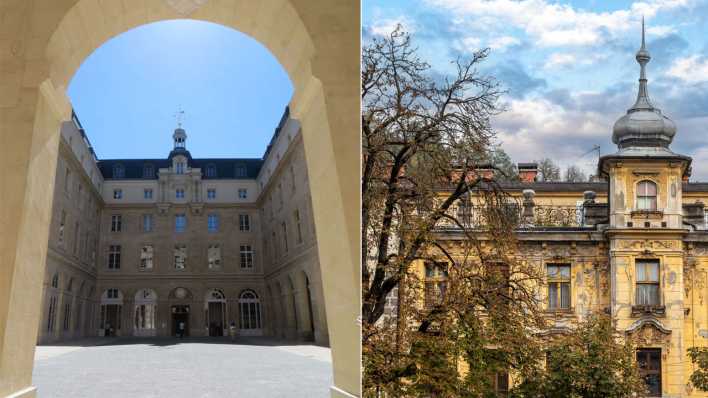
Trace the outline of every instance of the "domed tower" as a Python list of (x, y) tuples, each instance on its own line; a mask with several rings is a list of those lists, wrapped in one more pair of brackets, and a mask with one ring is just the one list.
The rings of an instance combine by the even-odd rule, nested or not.
[(614, 123), (612, 140), (618, 147), (617, 153), (600, 157), (599, 174), (609, 178), (610, 226), (614, 228), (682, 228), (682, 214), (681, 191), (682, 181), (689, 176), (691, 158), (674, 153), (669, 147), (676, 133), (676, 124), (655, 107), (649, 98), (646, 67), (652, 57), (646, 47), (644, 23), (642, 19), (642, 35), (641, 46), (635, 57), (640, 66), (639, 87), (636, 102)]

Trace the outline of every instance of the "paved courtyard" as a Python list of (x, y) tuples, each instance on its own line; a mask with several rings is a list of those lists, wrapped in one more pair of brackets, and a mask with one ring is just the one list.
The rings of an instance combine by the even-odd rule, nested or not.
[(192, 338), (180, 340), (173, 338), (114, 338), (78, 340), (60, 345), (37, 346), (33, 378), (40, 398), (58, 397), (87, 398), (138, 397), (142, 398), (251, 397), (329, 397), (328, 389), (332, 382), (332, 370), (330, 350), (323, 347), (307, 345), (291, 345), (265, 338), (249, 338), (232, 344), (228, 339), (212, 338)]

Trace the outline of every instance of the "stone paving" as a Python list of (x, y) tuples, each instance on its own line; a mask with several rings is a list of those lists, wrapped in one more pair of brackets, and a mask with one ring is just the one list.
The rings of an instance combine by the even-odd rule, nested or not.
[(329, 387), (332, 383), (332, 366), (329, 348), (309, 345), (293, 345), (266, 338), (242, 338), (234, 344), (226, 338), (186, 338), (182, 340), (174, 338), (111, 338), (78, 340), (59, 345), (37, 346), (32, 383), (38, 388), (38, 398), (128, 398), (137, 397), (141, 398), (278, 397), (329, 398)]

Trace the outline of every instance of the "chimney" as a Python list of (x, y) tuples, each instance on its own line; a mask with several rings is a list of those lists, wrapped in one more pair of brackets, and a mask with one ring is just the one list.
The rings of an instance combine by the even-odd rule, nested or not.
[(517, 166), (520, 180), (524, 183), (530, 183), (535, 182), (537, 177), (538, 171), (538, 166), (536, 162), (532, 163), (518, 163)]

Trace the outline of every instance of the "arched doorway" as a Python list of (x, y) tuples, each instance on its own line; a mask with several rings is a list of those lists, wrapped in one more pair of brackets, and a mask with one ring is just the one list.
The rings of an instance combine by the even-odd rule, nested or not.
[(171, 320), (171, 336), (190, 336), (190, 315), (191, 305), (193, 298), (192, 293), (187, 288), (181, 287), (177, 287), (171, 291), (168, 297), (170, 302)]
[(247, 290), (242, 292), (239, 298), (239, 334), (246, 336), (258, 336), (262, 335), (261, 312), (260, 300), (257, 294), (251, 290)]
[(227, 335), (226, 298), (223, 292), (219, 289), (212, 289), (207, 292), (205, 299), (205, 313), (206, 327), (208, 330), (208, 336), (214, 337)]
[(157, 295), (153, 289), (142, 289), (135, 293), (134, 308), (134, 317), (133, 334), (136, 336), (155, 336), (156, 334)]
[(123, 303), (123, 294), (118, 288), (108, 288), (102, 293), (100, 302), (101, 308), (99, 330), (99, 336), (117, 336), (121, 335), (122, 324), (121, 320)]
[(0, 327), (7, 339), (0, 354), (5, 365), (15, 358), (21, 369), (0, 365), (0, 379), (11, 378), (11, 383), (0, 386), (0, 395), (12, 394), (31, 387), (32, 342), (25, 341), (15, 329), (26, 326), (22, 320), (39, 318), (26, 313), (26, 306), (13, 304), (16, 300), (32, 301), (39, 312), (41, 296), (42, 267), (46, 259), (46, 248), (36, 249), (36, 241), (46, 241), (56, 158), (58, 125), (70, 116), (70, 106), (65, 97), (65, 90), (73, 73), (91, 51), (113, 36), (138, 25), (165, 19), (188, 18), (212, 21), (240, 30), (266, 45), (281, 62), (293, 81), (296, 93), (291, 106), (293, 116), (302, 122), (309, 174), (318, 177), (311, 182), (316, 228), (320, 242), (318, 250), (320, 260), (327, 268), (323, 275), (323, 290), (337, 311), (329, 313), (335, 375), (333, 390), (358, 394), (359, 384), (358, 349), (359, 329), (353, 326), (358, 311), (359, 276), (358, 235), (359, 228), (358, 199), (355, 182), (358, 177), (358, 153), (350, 150), (359, 142), (357, 105), (359, 101), (359, 8), (357, 2), (270, 0), (255, 2), (248, 0), (175, 1), (153, 0), (123, 2), (91, 0), (68, 0), (41, 11), (22, 2), (9, 3), (5, 12), (26, 29), (8, 29), (6, 40), (12, 45), (13, 72), (0, 76), (3, 88), (1, 130), (15, 132), (18, 138), (0, 148), (0, 166), (11, 174), (0, 183), (0, 190), (6, 193), (1, 223), (8, 226), (4, 241), (8, 250), (0, 252), (0, 262), (8, 265), (8, 273), (18, 276), (0, 284)]

